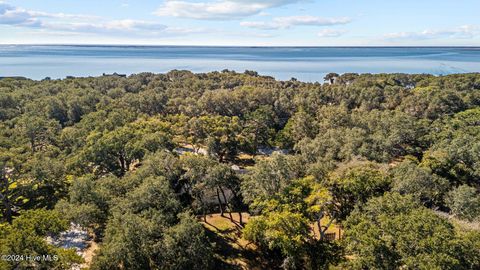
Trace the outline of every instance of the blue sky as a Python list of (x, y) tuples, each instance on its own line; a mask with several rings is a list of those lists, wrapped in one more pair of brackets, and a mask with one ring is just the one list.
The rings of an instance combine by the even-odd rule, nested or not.
[(480, 0), (277, 0), (41, 0), (0, 0), (0, 44), (123, 44), (188, 45), (295, 46), (372, 46), (376, 45), (467, 46), (480, 46), (480, 19), (478, 15), (480, 8)]

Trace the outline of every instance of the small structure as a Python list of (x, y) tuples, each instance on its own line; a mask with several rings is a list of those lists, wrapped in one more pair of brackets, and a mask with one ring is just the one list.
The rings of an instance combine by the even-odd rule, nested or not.
[(173, 148), (173, 152), (177, 153), (179, 155), (183, 155), (189, 153), (193, 154), (196, 152), (191, 148), (182, 147), (178, 147), (174, 149)]
[(197, 149), (193, 146), (188, 144), (183, 144), (173, 150), (173, 152), (178, 153), (176, 154), (183, 155), (189, 153), (193, 154), (200, 155), (208, 156), (208, 152), (207, 149), (201, 148), (201, 147)]
[(125, 74), (119, 74), (115, 72), (113, 74), (109, 74), (103, 73), (102, 76), (118, 77), (125, 78), (128, 76)]
[(275, 153), (284, 154), (288, 154), (288, 150), (277, 148), (279, 147), (267, 148), (269, 147), (265, 147), (263, 148), (259, 148), (257, 151), (257, 155), (261, 155), (270, 156), (274, 154)]
[(325, 236), (325, 240), (328, 241), (335, 241), (336, 239), (336, 233), (326, 233)]
[(7, 79), (22, 80), (27, 80), (27, 78), (22, 76), (0, 76), (0, 80), (3, 79)]
[(234, 165), (231, 166), (232, 171), (233, 170), (238, 174), (247, 174), (248, 172), (248, 170), (244, 168), (242, 168), (239, 166), (234, 164)]
[[(82, 256), (87, 264), (91, 261), (92, 252), (97, 246), (90, 235), (87, 230), (76, 224), (71, 223), (70, 228), (59, 235), (55, 237), (47, 237), (47, 242), (57, 247), (68, 249), (74, 249), (78, 255)], [(74, 265), (70, 270), (77, 270), (84, 269), (87, 265)]]

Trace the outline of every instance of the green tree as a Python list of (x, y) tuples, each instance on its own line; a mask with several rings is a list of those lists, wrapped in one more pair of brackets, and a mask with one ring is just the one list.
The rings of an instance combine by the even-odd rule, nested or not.
[(180, 222), (174, 226), (169, 228), (165, 233), (163, 244), (163, 256), (162, 269), (177, 269), (181, 270), (198, 269), (214, 269), (215, 265), (213, 264), (214, 256), (203, 227), (193, 217), (186, 213), (180, 215)]
[(32, 187), (26, 190), (25, 194), (29, 199), (28, 206), (32, 208), (41, 208), (45, 207), (49, 209), (53, 208), (56, 202), (67, 195), (70, 183), (67, 178), (64, 163), (61, 158), (49, 157), (40, 153), (36, 153), (33, 157), (29, 158), (22, 166), (22, 176), (25, 178), (22, 183), (31, 183)]
[(393, 184), (392, 190), (400, 193), (401, 194), (411, 194), (416, 199), (420, 201), (428, 207), (436, 206), (438, 207), (443, 205), (443, 197), (449, 188), (449, 182), (445, 179), (433, 174), (426, 169), (418, 166), (414, 161), (406, 160), (392, 170), (392, 180)]
[(102, 133), (96, 132), (91, 133), (87, 138), (87, 143), (84, 155), (85, 162), (93, 162), (97, 167), (95, 170), (99, 173), (106, 173), (110, 172), (122, 177), (126, 172), (130, 170), (134, 162), (141, 160), (147, 152), (154, 152), (161, 149), (172, 149), (173, 147), (169, 135), (162, 131), (163, 127), (163, 123), (155, 120), (149, 121), (141, 121), (110, 131)]
[(330, 84), (334, 84), (336, 80), (340, 75), (336, 73), (328, 73), (324, 78), (324, 80), (329, 82)]
[[(209, 172), (206, 176), (207, 185), (213, 190), (214, 188), (216, 191), (217, 199), (219, 203), (219, 208), (221, 212), (221, 216), (225, 216), (224, 215), (223, 205), (227, 206), (230, 219), (233, 223), (232, 210), (233, 206), (236, 206), (238, 208), (238, 212), (240, 219), (240, 223), (242, 223), (241, 205), (238, 205), (238, 203), (241, 199), (239, 194), (240, 182), (234, 171), (227, 165), (223, 164), (218, 164), (214, 166), (209, 168)], [(231, 199), (225, 195), (228, 190), (232, 195)]]
[(448, 193), (446, 197), (446, 203), (450, 210), (452, 214), (462, 219), (465, 219), (471, 221), (478, 220), (480, 217), (480, 196), (475, 188), (467, 185), (461, 185)]
[(250, 113), (246, 114), (245, 119), (245, 123), (243, 129), (243, 133), (246, 138), (246, 149), (251, 153), (255, 155), (261, 146), (271, 146), (271, 142), (273, 137), (275, 133), (274, 126), (277, 121), (275, 118), (275, 114), (272, 109), (268, 106), (263, 106)]
[(238, 153), (240, 145), (239, 136), (241, 128), (240, 121), (238, 117), (213, 117), (209, 118), (206, 118), (206, 123), (208, 135), (206, 142), (207, 150), (210, 156), (214, 157), (221, 162), (227, 161), (231, 161), (235, 159)]
[[(184, 182), (184, 188), (193, 199), (192, 206), (196, 212), (200, 212), (203, 216), (206, 222), (206, 216), (209, 204), (206, 199), (208, 191), (211, 191), (211, 180), (209, 177), (209, 169), (215, 166), (215, 161), (203, 156), (186, 155), (181, 159), (183, 167), (185, 171), (181, 178)], [(217, 198), (220, 203), (220, 196), (217, 192)]]
[[(76, 255), (74, 250), (67, 250), (50, 245), (45, 241), (45, 237), (57, 235), (68, 228), (68, 223), (60, 217), (58, 213), (45, 210), (30, 210), (25, 212), (19, 217), (15, 219), (11, 225), (0, 225), (0, 255), (15, 255), (24, 256), (24, 259), (12, 260), (0, 260), (0, 269), (69, 269), (75, 264), (79, 264), (84, 261), (80, 256)], [(50, 255), (51, 260), (31, 260), (26, 258), (26, 256), (45, 256)]]
[(108, 221), (102, 248), (92, 264), (92, 269), (110, 269), (120, 267), (131, 269), (170, 269), (175, 265), (181, 269), (187, 269), (197, 263), (202, 266), (210, 267), (212, 258), (209, 244), (200, 225), (187, 214), (177, 216), (181, 211), (180, 204), (171, 189), (167, 180), (162, 177), (148, 177), (139, 186), (130, 191), (122, 198), (118, 200), (112, 208), (112, 216)]
[(107, 219), (109, 207), (106, 196), (100, 192), (101, 180), (97, 179), (92, 175), (87, 175), (74, 180), (72, 186), (70, 187), (69, 198), (59, 201), (56, 206), (56, 210), (62, 214), (68, 220), (85, 227), (93, 229), (98, 235), (102, 230)]
[(20, 168), (19, 162), (13, 155), (13, 153), (5, 151), (0, 153), (0, 200), (1, 202), (0, 209), (2, 213), (2, 219), (11, 224), (14, 215), (20, 208), (20, 206), (24, 206), (30, 200), (25, 196), (25, 190), (32, 189), (33, 185), (32, 181), (23, 181), (19, 172)]
[(345, 220), (353, 209), (357, 206), (360, 206), (368, 201), (372, 197), (380, 196), (384, 193), (389, 190), (391, 181), (386, 172), (380, 165), (370, 162), (355, 161), (342, 165), (331, 173), (326, 183), (326, 185), (331, 194), (333, 203), (335, 210), (333, 210), (332, 216), (340, 221)]
[(242, 183), (242, 194), (248, 204), (257, 201), (261, 201), (266, 200), (278, 193), (283, 191), (290, 184), (292, 180), (297, 179), (303, 176), (303, 169), (298, 159), (293, 156), (284, 155), (276, 153), (266, 160), (259, 160), (258, 162), (244, 179)]
[(22, 140), (26, 140), (30, 147), (32, 153), (35, 153), (36, 151), (44, 149), (50, 145), (54, 144), (55, 136), (60, 131), (60, 126), (57, 121), (45, 118), (44, 116), (32, 114), (26, 114), (19, 118), (16, 126), (18, 133)]
[(471, 269), (468, 264), (461, 265), (461, 260), (471, 260), (468, 254), (457, 253), (455, 249), (460, 248), (457, 241), (457, 236), (452, 225), (429, 210), (423, 207), (410, 196), (403, 196), (396, 193), (389, 193), (382, 197), (371, 199), (362, 209), (358, 208), (350, 215), (345, 223), (345, 242), (347, 246), (347, 250), (354, 258), (348, 262), (348, 268), (356, 269)]
[(296, 143), (301, 140), (305, 138), (313, 138), (317, 135), (318, 129), (317, 124), (314, 118), (306, 112), (301, 109), (293, 115), (288, 121), (285, 127), (282, 131), (282, 135), (286, 141), (285, 144), (287, 146), (292, 143)]
[(243, 231), (243, 237), (247, 240), (257, 243), (261, 247), (273, 250), (279, 250), (285, 257), (283, 265), (285, 269), (297, 269), (301, 264), (303, 253), (302, 249), (304, 249), (306, 243), (308, 242), (309, 228), (308, 220), (299, 213), (293, 213), (286, 210), (279, 212), (273, 212), (251, 219), (245, 227)]

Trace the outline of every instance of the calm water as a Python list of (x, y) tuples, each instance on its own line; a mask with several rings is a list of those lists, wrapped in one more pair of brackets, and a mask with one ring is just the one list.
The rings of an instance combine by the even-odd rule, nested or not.
[(347, 47), (311, 47), (188, 47), (162, 46), (149, 47), (140, 46), (0, 46), (0, 77), (11, 76), (22, 76), (40, 80), (45, 77), (60, 78), (67, 76), (93, 76), (114, 72), (128, 74), (143, 72), (153, 72), (160, 73), (175, 69), (184, 69), (196, 72), (204, 72), (227, 69), (243, 72), (245, 70), (255, 70), (264, 75), (268, 75), (284, 80), (294, 77), (306, 81), (322, 81), (325, 74), (330, 72), (383, 73), (399, 72), (404, 73), (428, 73), (438, 75), (469, 72), (480, 72), (480, 48), (421, 48), (411, 47), (405, 48), (365, 47), (361, 48)]

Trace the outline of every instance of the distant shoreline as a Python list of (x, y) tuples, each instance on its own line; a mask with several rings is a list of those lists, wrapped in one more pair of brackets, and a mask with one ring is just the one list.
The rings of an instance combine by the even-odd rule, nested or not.
[[(106, 77), (127, 78), (133, 76), (144, 73), (151, 73), (157, 75), (165, 75), (173, 71), (184, 71), (191, 72), (195, 75), (202, 74), (207, 74), (216, 72), (221, 73), (223, 72), (215, 70), (206, 72), (195, 72), (188, 70), (171, 70), (167, 72), (155, 72), (145, 71), (136, 73), (126, 74), (119, 74), (121, 73), (113, 74), (107, 74), (91, 76), (67, 76), (60, 78), (54, 78), (46, 77), (42, 79), (36, 79), (23, 76), (0, 76), (0, 80), (8, 79), (19, 80), (44, 81), (42, 80), (56, 80), (81, 79), (93, 78)], [(398, 74), (411, 75), (430, 75), (436, 77), (460, 75), (476, 74), (480, 74), (480, 70), (479, 72), (455, 73), (447, 74), (443, 75), (439, 75), (427, 73), (358, 73), (352, 72), (355, 74), (360, 75), (379, 75), (383, 74), (388, 75)], [(293, 77), (289, 80), (283, 80), (264, 74), (259, 73), (258, 77), (268, 78), (269, 77), (277, 81), (290, 81), (293, 79), (303, 83), (324, 83), (324, 80), (320, 81), (305, 81), (299, 80)], [(240, 72), (229, 70), (229, 72), (234, 72), (237, 74), (244, 74), (246, 72)], [(345, 73), (340, 73), (339, 75), (347, 74)], [(249, 71), (252, 72), (257, 72), (255, 71)]]
[(212, 48), (429, 48), (464, 49), (480, 49), (480, 45), (470, 46), (466, 45), (462, 46), (413, 46), (384, 46), (380, 45), (376, 46), (375, 45), (369, 46), (309, 46), (286, 46), (277, 45), (279, 46), (255, 45), (244, 45), (246, 46), (239, 45), (235, 46), (223, 45), (159, 45), (137, 44), (0, 44), (0, 47), (9, 46), (36, 46), (40, 47), (47, 46), (53, 46), (76, 47), (135, 47), (168, 48)]
[(188, 70), (198, 74), (227, 69), (241, 72), (248, 70), (254, 70), (261, 74), (285, 81), (294, 78), (307, 82), (323, 81), (323, 77), (329, 72), (342, 73), (369, 73), (373, 74), (388, 73), (422, 74), (443, 75), (450, 74), (480, 72), (480, 47), (257, 47), (186, 46), (90, 45), (34, 45), (0, 45), (0, 77), (20, 76), (40, 80), (46, 77), (54, 78), (99, 76), (104, 73), (137, 74), (142, 72), (165, 73), (171, 70)]

